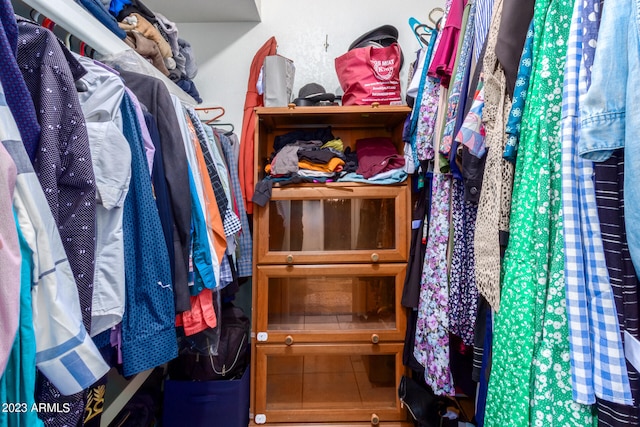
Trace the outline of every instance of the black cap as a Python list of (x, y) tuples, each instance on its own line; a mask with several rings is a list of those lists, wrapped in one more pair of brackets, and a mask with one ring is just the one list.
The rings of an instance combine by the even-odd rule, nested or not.
[(351, 50), (355, 48), (365, 47), (371, 45), (376, 45), (384, 47), (388, 46), (397, 41), (398, 37), (398, 32), (397, 28), (391, 25), (383, 25), (364, 34), (359, 37), (350, 45), (348, 50)]

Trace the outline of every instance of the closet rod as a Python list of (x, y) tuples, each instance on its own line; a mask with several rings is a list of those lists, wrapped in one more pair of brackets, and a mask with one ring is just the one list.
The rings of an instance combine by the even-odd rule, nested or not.
[(129, 46), (116, 36), (92, 15), (78, 4), (72, 0), (21, 0), (25, 3), (62, 27), (77, 38), (85, 42), (102, 54), (116, 54), (129, 49)]
[(139, 57), (141, 68), (129, 70), (148, 74), (161, 80), (171, 93), (175, 94), (184, 103), (191, 106), (198, 105), (194, 99), (158, 70), (150, 64), (114, 34), (92, 15), (73, 0), (20, 0), (53, 21), (75, 37), (83, 41), (101, 54), (107, 56), (121, 54), (126, 51), (130, 51)]

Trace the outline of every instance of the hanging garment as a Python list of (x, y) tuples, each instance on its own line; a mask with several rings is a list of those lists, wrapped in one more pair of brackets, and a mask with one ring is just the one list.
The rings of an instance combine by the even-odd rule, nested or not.
[(465, 345), (472, 345), (474, 341), (474, 335), (478, 303), (478, 292), (475, 280), (474, 238), (475, 224), (477, 212), (477, 205), (464, 200), (464, 185), (462, 180), (454, 179), (452, 191), (451, 224), (454, 229), (453, 240), (453, 252), (451, 258), (451, 265), (449, 289), (449, 326), (452, 333), (460, 337)]
[(453, 144), (458, 116), (463, 114), (466, 97), (461, 98), (461, 94), (466, 95), (468, 89), (465, 85), (465, 77), (468, 77), (470, 70), (470, 62), (473, 45), (475, 16), (476, 6), (474, 1), (465, 5), (461, 28), (462, 36), (459, 41), (458, 52), (455, 63), (449, 95), (447, 110), (446, 122), (441, 143), (439, 152), (445, 156), (449, 156)]
[(84, 57), (78, 57), (79, 62), (88, 70), (83, 79), (88, 90), (77, 93), (85, 118), (91, 153), (91, 158), (96, 181), (96, 253), (91, 316), (92, 320), (90, 334), (94, 336), (112, 327), (121, 322), (124, 309), (125, 294), (124, 283), (124, 244), (122, 232), (122, 219), (124, 202), (128, 189), (131, 171), (131, 156), (129, 146), (121, 130), (116, 123), (120, 123), (120, 105), (125, 92), (122, 80), (112, 72)]
[(494, 1), (490, 0), (476, 0), (476, 13), (474, 27), (474, 59), (478, 66), (482, 63), (480, 59), (482, 50), (485, 44), (486, 38), (488, 34), (492, 16), (493, 13)]
[[(152, 183), (156, 202), (171, 266), (172, 280), (175, 293), (175, 281), (174, 270), (175, 260), (173, 226), (174, 223), (173, 218), (169, 192), (164, 169), (162, 147), (158, 127), (154, 116), (148, 112), (144, 112), (144, 119), (147, 126), (154, 149)], [(132, 100), (136, 98), (134, 94), (127, 91)], [(179, 311), (177, 305), (175, 311)], [(145, 150), (146, 154), (149, 151)]]
[(251, 64), (247, 91), (245, 101), (238, 168), (243, 200), (247, 213), (252, 215), (253, 209), (253, 205), (252, 200), (255, 186), (254, 177), (254, 155), (255, 113), (254, 108), (263, 105), (263, 96), (257, 93), (256, 86), (260, 72), (266, 56), (275, 55), (277, 44), (275, 37), (271, 37), (265, 43), (257, 52), (254, 57)]
[[(216, 197), (216, 192), (209, 177), (205, 159), (195, 131), (189, 120), (192, 149), (194, 149), (196, 162), (194, 167), (199, 170), (203, 186), (204, 203), (203, 205), (207, 213), (207, 223), (212, 244), (212, 259), (215, 255), (214, 266), (216, 262), (219, 266), (213, 269), (216, 275), (218, 286), (227, 285), (233, 280), (229, 270), (224, 267), (226, 256), (226, 239), (223, 221), (222, 212)], [(222, 196), (225, 193), (218, 186), (218, 194)]]
[(230, 177), (237, 214), (240, 216), (242, 229), (238, 240), (239, 252), (237, 256), (237, 268), (239, 277), (250, 277), (252, 274), (252, 262), (253, 248), (249, 225), (238, 175), (238, 157), (234, 149), (239, 147), (238, 137), (234, 134), (228, 137), (224, 134), (220, 134), (220, 138), (222, 147), (227, 164), (229, 168)]
[[(633, 265), (626, 240), (624, 213), (624, 181), (625, 165), (623, 148), (614, 151), (611, 157), (606, 161), (594, 164), (595, 180), (595, 188), (598, 212), (603, 239), (604, 252), (612, 289), (614, 294), (620, 328), (636, 338), (640, 338), (640, 314), (638, 294), (640, 284)], [(636, 403), (640, 401), (640, 373), (627, 361), (627, 369), (633, 398), (636, 405), (621, 405), (597, 399), (598, 422), (599, 426), (616, 427), (634, 426), (640, 424), (640, 406)]]
[(0, 81), (5, 88), (7, 104), (14, 116), (29, 158), (33, 163), (40, 141), (40, 125), (37, 118), (33, 100), (22, 75), (16, 59), (17, 54), (18, 29), (12, 3), (8, 0), (2, 0), (0, 7), (0, 53), (3, 59), (3, 65), (0, 69)]
[[(0, 379), (0, 401), (6, 403), (12, 402), (20, 405), (16, 411), (0, 411), (0, 426), (23, 427), (40, 427), (44, 425), (37, 415), (37, 411), (31, 411), (35, 403), (36, 367), (36, 345), (33, 321), (31, 289), (33, 281), (33, 266), (31, 250), (20, 230), (16, 218), (12, 224), (17, 231), (21, 256), (20, 277), (18, 281), (20, 285), (19, 316), (19, 326), (15, 339), (9, 348), (11, 352), (6, 367)], [(3, 145), (0, 144), (0, 162), (4, 163), (5, 156), (9, 156)]]
[(129, 96), (125, 94), (121, 106), (124, 134), (129, 144), (132, 157), (132, 171), (130, 185), (124, 207), (123, 229), (125, 246), (125, 283), (127, 296), (122, 325), (122, 341), (123, 375), (129, 376), (160, 365), (176, 357), (178, 353), (176, 334), (174, 326), (175, 317), (174, 302), (169, 261), (160, 221), (152, 190), (151, 181), (144, 153), (141, 135), (134, 108)]
[(561, 89), (572, 4), (561, 0), (536, 1), (534, 15), (536, 31), (533, 50), (535, 60), (530, 92), (536, 94), (525, 107), (520, 146), (517, 159), (509, 242), (504, 260), (504, 274), (499, 312), (495, 315), (491, 370), (484, 427), (501, 427), (538, 425), (591, 426), (597, 423), (591, 407), (574, 402), (571, 390), (567, 318), (564, 303), (565, 296), (561, 201), (561, 165), (560, 132)]
[[(205, 212), (197, 195), (197, 191), (191, 168), (189, 168), (189, 173), (192, 203), (192, 234), (191, 239), (192, 243), (191, 256), (192, 261), (191, 263), (190, 282), (191, 304), (193, 311), (193, 297), (198, 295), (205, 289), (214, 289), (218, 284), (215, 276), (211, 253), (211, 244), (207, 227)], [(180, 318), (180, 313), (177, 318)]]
[(513, 166), (502, 158), (505, 143), (504, 124), (511, 104), (506, 96), (506, 81), (504, 73), (495, 53), (495, 44), (497, 40), (498, 25), (501, 17), (503, 3), (499, 1), (494, 4), (494, 15), (487, 42), (483, 65), (485, 101), (482, 116), (485, 131), (486, 159), (478, 207), (474, 240), (475, 271), (478, 290), (486, 299), (494, 310), (498, 311), (500, 304), (501, 250), (500, 233), (509, 231), (509, 220), (513, 175)]
[[(6, 103), (0, 101), (0, 139), (16, 165), (18, 173), (13, 201), (20, 229), (31, 250), (34, 269), (34, 282), (31, 289), (33, 320), (37, 346), (36, 361), (38, 369), (63, 393), (69, 395), (87, 388), (105, 374), (109, 369), (83, 326), (77, 287), (52, 215), (20, 138), (19, 132)], [(0, 100), (5, 100), (2, 92)]]
[(143, 107), (133, 92), (125, 86), (125, 90), (130, 97), (135, 109), (137, 119), (140, 124), (144, 150), (151, 177), (153, 174), (153, 170), (156, 148), (150, 134), (148, 121), (145, 117), (145, 113), (150, 114), (145, 110), (144, 112)]
[(91, 306), (93, 289), (95, 250), (96, 188), (89, 143), (84, 117), (75, 88), (75, 82), (87, 72), (69, 51), (63, 47), (55, 35), (50, 31), (31, 22), (18, 18), (18, 62), (30, 92), (36, 104), (36, 111), (41, 128), (39, 147), (34, 163), (35, 170), (58, 228), (78, 289), (84, 325), (89, 331), (91, 327)]
[(180, 128), (169, 92), (163, 82), (152, 77), (120, 69), (120, 74), (129, 88), (134, 92), (139, 101), (147, 107), (149, 111), (155, 118), (158, 125), (164, 170), (171, 203), (173, 220), (173, 234), (175, 261), (173, 274), (175, 278), (173, 283), (176, 301), (175, 306), (178, 312), (190, 309), (190, 304), (187, 275), (189, 260), (191, 207), (186, 155), (180, 132)]
[[(21, 261), (20, 245), (14, 219), (12, 204), (17, 174), (16, 166), (10, 155), (4, 148), (0, 147), (0, 275), (3, 283), (0, 287), (0, 340), (2, 344), (0, 348), (0, 376), (4, 371), (18, 330), (20, 314), (21, 287), (20, 289)], [(8, 400), (4, 402), (14, 402)]]
[(425, 112), (422, 107), (422, 102), (424, 98), (424, 90), (428, 80), (427, 75), (428, 67), (438, 35), (437, 29), (433, 29), (431, 33), (430, 42), (428, 46), (422, 54), (423, 65), (421, 75), (417, 75), (417, 69), (412, 79), (412, 85), (415, 80), (418, 80), (414, 103), (409, 123), (404, 134), (404, 140), (409, 142), (412, 156), (411, 161), (406, 161), (410, 165), (412, 162), (415, 166), (420, 163), (417, 144), (417, 128), (419, 120)]
[(533, 19), (530, 23), (521, 57), (516, 81), (512, 99), (512, 104), (505, 130), (507, 136), (507, 140), (504, 152), (503, 157), (515, 165), (520, 134), (521, 123), (527, 96), (530, 82), (533, 60), (533, 43), (535, 30), (533, 27)]
[[(423, 89), (418, 118), (415, 143), (418, 161), (421, 161), (434, 159), (435, 154), (434, 145), (434, 135), (436, 128), (436, 121), (441, 91), (443, 91), (442, 87), (438, 78), (428, 77)], [(442, 32), (438, 32), (433, 47), (433, 53), (437, 49), (442, 38)], [(445, 7), (445, 19), (452, 5), (452, 0), (447, 0)], [(433, 64), (434, 59), (432, 56), (431, 61)]]
[(447, 251), (449, 236), (449, 216), (452, 179), (450, 175), (437, 173), (433, 175), (431, 202), (431, 210), (428, 237), (422, 273), (420, 297), (414, 350), (414, 357), (425, 369), (425, 382), (433, 391), (437, 395), (454, 395), (453, 379), (450, 368), (449, 353), (449, 314), (447, 264)]
[[(193, 175), (193, 180), (189, 181), (196, 193), (195, 198), (191, 195), (192, 211), (194, 200), (197, 199), (202, 209), (202, 214), (208, 226), (206, 235), (200, 236), (208, 243), (209, 249), (208, 256), (212, 266), (215, 279), (213, 282), (204, 283), (206, 287), (211, 288), (218, 286), (221, 284), (220, 269), (222, 258), (220, 254), (219, 244), (222, 239), (218, 238), (220, 234), (224, 235), (221, 222), (220, 223), (215, 219), (220, 217), (215, 199), (213, 202), (214, 206), (212, 207), (206, 197), (207, 192), (212, 191), (211, 186), (206, 169), (200, 168), (197, 152), (199, 145), (195, 132), (192, 132), (186, 111), (177, 96), (171, 94), (171, 98), (176, 114), (176, 118), (179, 125), (188, 164), (189, 173)], [(191, 296), (197, 295), (197, 290), (190, 286), (190, 292)], [(190, 250), (193, 251), (193, 243)]]
[[(609, 3), (603, 12), (598, 37), (598, 54), (595, 58), (591, 75), (591, 85), (581, 103), (581, 141), (579, 149), (581, 156), (594, 161), (606, 160), (615, 148), (625, 147), (625, 164), (635, 165), (639, 161), (640, 151), (637, 136), (640, 131), (640, 116), (634, 113), (638, 108), (639, 98), (634, 84), (637, 76), (640, 72), (640, 65), (637, 5), (634, 1), (616, 0)], [(630, 254), (636, 268), (636, 272), (640, 272), (640, 208), (638, 204), (640, 196), (640, 177), (635, 167), (625, 169), (625, 223)]]
[(566, 66), (564, 76), (562, 119), (562, 205), (565, 263), (564, 274), (566, 294), (566, 308), (569, 330), (573, 399), (578, 403), (593, 404), (599, 398), (621, 404), (633, 404), (614, 299), (606, 266), (594, 190), (592, 162), (578, 157), (577, 145), (580, 135), (578, 124), (579, 93), (587, 92), (584, 86), (586, 69), (581, 68), (583, 37), (582, 19), (583, 2), (575, 2), (568, 43)]
[[(428, 175), (424, 177), (425, 183), (419, 190), (415, 198), (415, 202), (412, 215), (411, 232), (411, 242), (410, 251), (401, 300), (402, 306), (415, 310), (419, 307), (420, 284), (425, 254), (427, 232), (429, 220), (428, 215), (430, 204), (432, 176)], [(412, 349), (413, 345), (413, 339), (409, 345)], [(407, 353), (406, 349), (407, 345), (405, 343), (405, 354)]]
[(501, 20), (495, 48), (496, 55), (505, 73), (507, 94), (511, 98), (513, 97), (520, 58), (527, 32), (527, 26), (532, 20), (535, 0), (503, 0), (503, 8)]
[(199, 145), (205, 161), (209, 179), (214, 192), (224, 227), (224, 233), (227, 239), (232, 236), (240, 230), (241, 226), (240, 220), (231, 208), (223, 183), (222, 174), (218, 172), (217, 162), (214, 160), (215, 156), (213, 148), (205, 132), (202, 124), (193, 110), (187, 110), (190, 122), (190, 129), (193, 128)]
[(428, 70), (428, 76), (435, 78), (439, 78), (442, 86), (448, 88), (454, 70), (454, 66), (458, 53), (458, 40), (461, 34), (461, 29), (463, 17), (463, 12), (468, 0), (452, 0), (448, 9), (442, 31), (440, 41), (434, 52), (432, 60)]
[(591, 75), (595, 54), (599, 28), (601, 19), (603, 0), (584, 0), (584, 6), (582, 10), (581, 19), (583, 30), (583, 43), (582, 48), (583, 52), (582, 57), (583, 65), (585, 69), (585, 83), (588, 89), (591, 83)]

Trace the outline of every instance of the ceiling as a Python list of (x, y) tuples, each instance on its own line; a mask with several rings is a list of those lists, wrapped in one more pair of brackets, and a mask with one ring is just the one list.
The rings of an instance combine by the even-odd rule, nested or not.
[(260, 22), (260, 4), (261, 0), (207, 0), (145, 0), (144, 4), (149, 7), (152, 11), (160, 13), (173, 22), (182, 23), (232, 22), (241, 22), (245, 21), (254, 22)]

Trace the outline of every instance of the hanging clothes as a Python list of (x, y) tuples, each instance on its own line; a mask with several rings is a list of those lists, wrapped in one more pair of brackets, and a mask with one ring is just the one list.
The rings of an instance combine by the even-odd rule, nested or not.
[(125, 294), (124, 251), (122, 229), (123, 206), (128, 190), (131, 171), (131, 155), (128, 143), (116, 122), (120, 117), (120, 105), (125, 92), (124, 84), (118, 76), (87, 58), (77, 57), (88, 73), (82, 78), (88, 90), (77, 93), (85, 118), (91, 153), (91, 159), (96, 181), (96, 253), (91, 316), (92, 320), (90, 334), (94, 336), (109, 329), (121, 322), (124, 309)]
[(75, 82), (87, 72), (69, 51), (63, 48), (56, 36), (50, 31), (18, 17), (18, 59), (24, 79), (33, 99), (37, 100), (36, 111), (41, 128), (39, 147), (33, 164), (59, 231), (78, 289), (85, 327), (90, 331), (95, 255), (96, 189), (89, 142), (84, 118), (75, 87)]
[(532, 20), (529, 27), (521, 56), (518, 72), (512, 99), (512, 104), (505, 130), (507, 136), (507, 140), (503, 155), (503, 157), (515, 165), (517, 155), (517, 151), (520, 135), (521, 122), (528, 93), (533, 62), (533, 43), (535, 31)]
[[(19, 326), (14, 342), (10, 348), (11, 352), (4, 372), (0, 377), (0, 401), (19, 403), (26, 410), (6, 411), (0, 412), (0, 425), (15, 427), (44, 427), (43, 422), (37, 417), (37, 411), (31, 411), (35, 402), (36, 368), (36, 343), (33, 322), (31, 288), (33, 281), (33, 266), (31, 250), (29, 246), (17, 225), (17, 217), (12, 224), (17, 230), (21, 254), (20, 277), (19, 281), (20, 285), (19, 318)], [(6, 156), (13, 163), (4, 146), (0, 143), (0, 163), (4, 164)]]
[(470, 71), (470, 59), (472, 55), (472, 50), (474, 35), (475, 14), (476, 8), (475, 2), (471, 2), (465, 5), (460, 32), (462, 32), (457, 49), (458, 52), (453, 70), (452, 83), (450, 88), (447, 109), (446, 122), (441, 143), (439, 152), (445, 156), (449, 156), (454, 140), (458, 116), (463, 114), (466, 98), (467, 88), (464, 83)]
[(21, 259), (20, 246), (13, 216), (12, 203), (17, 174), (16, 166), (10, 155), (4, 148), (0, 147), (0, 275), (3, 279), (3, 284), (0, 288), (0, 339), (2, 343), (0, 347), (0, 375), (4, 372), (18, 329), (20, 318), (20, 310), (21, 290), (20, 285), (21, 267)]
[(122, 325), (122, 341), (123, 375), (129, 376), (163, 364), (178, 356), (178, 348), (174, 323), (175, 317), (174, 300), (169, 262), (160, 221), (151, 186), (151, 180), (143, 149), (140, 126), (136, 118), (135, 110), (129, 96), (125, 94), (121, 106), (124, 134), (129, 144), (132, 157), (132, 171), (129, 191), (125, 201), (123, 224), (125, 259), (125, 274), (127, 298)]
[(172, 207), (174, 252), (175, 253), (174, 276), (175, 307), (178, 312), (190, 310), (190, 302), (188, 284), (188, 276), (191, 210), (190, 195), (186, 156), (179, 125), (170, 95), (165, 85), (160, 80), (144, 75), (120, 69), (120, 74), (129, 88), (133, 91), (140, 102), (146, 106), (151, 114), (155, 117), (160, 133), (160, 143), (162, 147), (162, 157), (167, 187)]
[(238, 174), (238, 156), (235, 149), (239, 149), (239, 142), (237, 136), (234, 134), (230, 136), (219, 134), (220, 139), (224, 155), (229, 169), (230, 177), (237, 214), (241, 217), (241, 229), (238, 241), (239, 252), (237, 255), (237, 268), (239, 277), (250, 277), (252, 274), (252, 264), (253, 247), (249, 224), (246, 212)]
[[(2, 143), (11, 156), (18, 169), (14, 198), (14, 206), (20, 228), (31, 250), (34, 269), (34, 282), (32, 286), (32, 301), (33, 320), (37, 346), (36, 361), (39, 370), (64, 394), (73, 394), (90, 386), (108, 371), (108, 367), (83, 326), (77, 288), (54, 221), (43, 192), (20, 139), (20, 135), (6, 104), (0, 105), (0, 130)], [(67, 351), (52, 351), (56, 348)], [(0, 93), (0, 99), (4, 99), (4, 94)]]
[(434, 52), (432, 60), (428, 70), (428, 76), (435, 78), (439, 78), (442, 85), (448, 89), (449, 86), (458, 52), (458, 43), (460, 36), (464, 9), (467, 4), (467, 0), (452, 0), (449, 7), (447, 8), (447, 12), (439, 43)]
[(421, 287), (415, 338), (414, 357), (425, 369), (425, 382), (433, 391), (437, 395), (453, 395), (455, 391), (450, 367), (449, 348), (449, 330), (447, 261), (447, 250), (450, 228), (449, 220), (452, 179), (450, 175), (437, 173), (433, 177), (429, 229), (421, 280)]
[[(625, 165), (623, 148), (614, 151), (611, 157), (604, 162), (594, 163), (595, 180), (595, 189), (598, 212), (603, 239), (604, 252), (612, 290), (615, 296), (616, 309), (621, 332), (627, 332), (637, 339), (640, 338), (640, 309), (638, 293), (640, 282), (636, 273), (630, 256), (626, 238), (624, 198), (624, 181)], [(596, 398), (599, 424), (603, 426), (620, 427), (632, 426), (640, 424), (640, 391), (640, 375), (634, 366), (627, 360), (626, 365), (632, 394), (635, 405), (623, 405), (613, 403)]]
[(40, 125), (37, 118), (34, 103), (17, 62), (18, 28), (13, 8), (9, 0), (2, 0), (0, 7), (0, 53), (3, 59), (3, 65), (0, 69), (0, 81), (5, 88), (7, 104), (15, 118), (24, 146), (32, 163), (35, 159), (40, 140)]
[(505, 73), (507, 94), (511, 99), (513, 97), (520, 57), (526, 37), (527, 31), (527, 27), (533, 18), (534, 6), (535, 0), (503, 0), (503, 8), (501, 20), (495, 48), (496, 55)]
[(597, 423), (591, 406), (573, 402), (570, 375), (567, 319), (564, 304), (564, 261), (561, 212), (560, 133), (561, 87), (566, 56), (566, 48), (572, 5), (561, 0), (536, 1), (534, 15), (536, 32), (534, 43), (534, 66), (530, 90), (537, 95), (529, 100), (525, 108), (520, 146), (517, 159), (509, 242), (505, 256), (500, 310), (495, 316), (492, 364), (487, 400), (485, 427), (527, 426), (536, 423), (543, 425), (590, 426)]
[(484, 140), (487, 150), (477, 215), (474, 239), (475, 272), (478, 291), (483, 295), (494, 310), (498, 310), (500, 304), (501, 244), (501, 234), (508, 234), (513, 176), (513, 166), (502, 158), (505, 143), (504, 124), (511, 104), (506, 96), (506, 79), (502, 68), (497, 59), (495, 48), (502, 10), (502, 2), (495, 2), (494, 7), (494, 14), (491, 27), (487, 39), (487, 46), (483, 63), (484, 89), (484, 104), (482, 112), (482, 120), (486, 135)]
[(585, 404), (595, 404), (595, 397), (621, 404), (633, 404), (614, 299), (606, 266), (595, 197), (592, 162), (578, 157), (577, 147), (580, 136), (578, 125), (579, 94), (587, 90), (584, 86), (586, 70), (581, 67), (582, 60), (583, 30), (581, 21), (584, 3), (576, 2), (573, 13), (564, 79), (562, 118), (562, 177), (563, 229), (565, 264), (564, 275), (566, 290), (566, 307), (569, 330), (573, 400)]
[[(582, 14), (594, 19), (582, 20), (585, 26), (583, 48), (584, 85), (588, 88), (580, 100), (581, 136), (578, 146), (578, 153), (584, 158), (594, 161), (596, 196), (606, 262), (612, 289), (614, 294), (620, 329), (638, 338), (638, 296), (637, 257), (634, 261), (634, 247), (637, 248), (636, 226), (637, 216), (633, 211), (636, 207), (633, 198), (638, 190), (634, 168), (629, 166), (637, 156), (636, 139), (638, 120), (635, 114), (623, 114), (635, 110), (638, 98), (629, 84), (640, 71), (637, 13), (635, 2), (610, 0), (603, 11), (599, 31), (597, 17), (601, 5), (590, 1), (585, 4)], [(640, 415), (638, 409), (640, 381), (637, 370), (627, 360), (626, 365), (635, 406), (623, 406), (596, 398), (600, 425), (612, 426), (637, 425)], [(598, 55), (594, 57), (593, 52), (596, 32)]]

